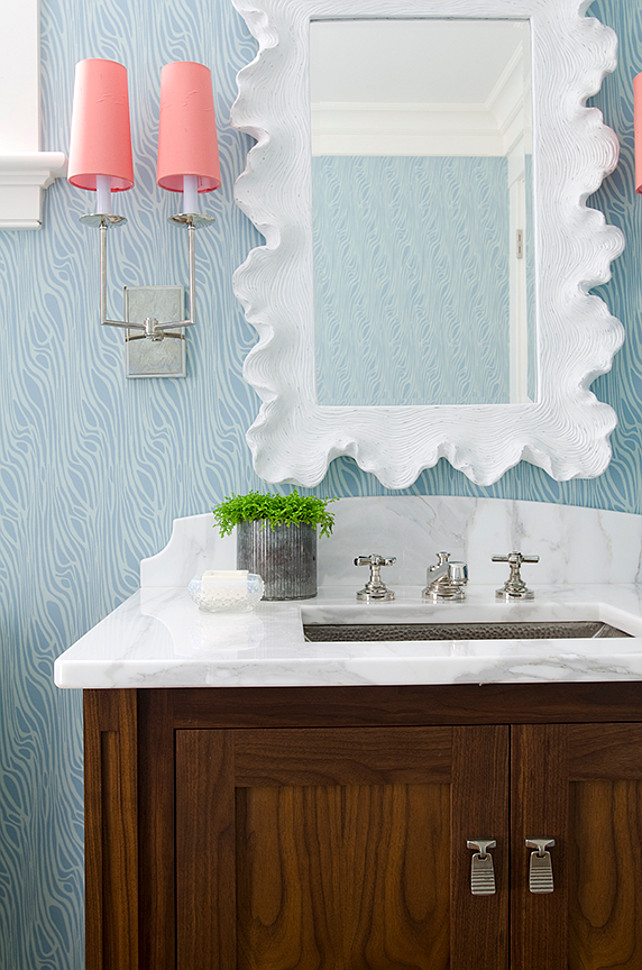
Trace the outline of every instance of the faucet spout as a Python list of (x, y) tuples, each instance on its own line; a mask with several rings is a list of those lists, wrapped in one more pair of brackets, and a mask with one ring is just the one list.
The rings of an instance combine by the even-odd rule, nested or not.
[(430, 566), (427, 571), (427, 578), (430, 578), (431, 584), (439, 583), (448, 578), (450, 573), (449, 553), (440, 552), (436, 554), (439, 558), (438, 564)]
[(437, 552), (438, 562), (427, 569), (426, 579), (428, 584), (421, 594), (423, 598), (436, 602), (444, 600), (455, 601), (463, 600), (465, 596), (464, 588), (468, 580), (468, 568), (466, 563), (459, 561), (450, 561), (450, 553), (446, 552)]

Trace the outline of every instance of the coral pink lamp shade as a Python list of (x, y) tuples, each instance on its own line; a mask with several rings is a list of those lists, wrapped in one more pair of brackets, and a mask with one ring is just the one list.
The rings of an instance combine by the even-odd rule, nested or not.
[(635, 146), (635, 180), (636, 192), (642, 193), (642, 72), (634, 78), (633, 86), (634, 88), (634, 124)]
[(97, 176), (110, 177), (112, 192), (130, 189), (134, 185), (126, 67), (118, 63), (107, 59), (91, 58), (79, 62), (76, 67), (68, 171), (68, 181), (78, 187), (95, 191)]
[(161, 83), (157, 179), (157, 184), (164, 189), (176, 192), (183, 192), (185, 176), (195, 176), (197, 192), (208, 192), (218, 188), (221, 182), (210, 68), (198, 63), (185, 61), (171, 63), (164, 66), (161, 73)]

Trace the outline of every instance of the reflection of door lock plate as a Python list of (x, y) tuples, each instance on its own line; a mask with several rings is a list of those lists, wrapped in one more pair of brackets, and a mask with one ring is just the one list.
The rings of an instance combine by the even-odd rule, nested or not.
[(516, 259), (524, 259), (524, 229), (516, 229)]

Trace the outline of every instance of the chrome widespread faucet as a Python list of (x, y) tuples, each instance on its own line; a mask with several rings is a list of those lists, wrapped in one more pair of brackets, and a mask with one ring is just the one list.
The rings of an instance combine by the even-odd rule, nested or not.
[(466, 563), (461, 561), (450, 561), (450, 553), (446, 552), (437, 553), (438, 561), (435, 565), (428, 567), (426, 574), (427, 587), (422, 591), (422, 597), (433, 602), (446, 601), (461, 601), (466, 597), (464, 588), (468, 580), (468, 568)]

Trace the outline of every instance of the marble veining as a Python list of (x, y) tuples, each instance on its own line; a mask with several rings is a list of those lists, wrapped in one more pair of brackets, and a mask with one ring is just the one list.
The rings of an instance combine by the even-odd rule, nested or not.
[[(58, 686), (75, 688), (238, 686), (346, 686), (362, 684), (431, 684), (625, 680), (642, 678), (642, 591), (637, 586), (537, 587), (537, 600), (528, 604), (505, 604), (494, 601), (494, 587), (478, 587), (465, 603), (436, 606), (420, 602), (420, 587), (401, 587), (395, 604), (356, 604), (344, 590), (327, 588), (315, 600), (293, 603), (263, 603), (253, 614), (201, 614), (183, 587), (139, 591), (56, 660), (55, 676)], [(634, 635), (627, 639), (331, 642), (304, 642), (302, 618), (309, 622), (362, 622), (374, 616), (380, 622), (470, 622), (527, 619), (600, 619), (619, 626)]]
[[(506, 566), (490, 562), (491, 555), (515, 550), (541, 556), (538, 566), (523, 567), (528, 584), (614, 583), (635, 584), (640, 578), (642, 555), (642, 516), (587, 508), (531, 502), (448, 496), (398, 496), (344, 498), (330, 506), (337, 519), (332, 537), (318, 540), (318, 570), (320, 587), (332, 585), (359, 587), (366, 575), (352, 564), (356, 555), (374, 553), (397, 557), (397, 563), (383, 571), (388, 585), (422, 585), (427, 567), (436, 561), (436, 551), (445, 550), (469, 563), (470, 585), (504, 583)], [(141, 563), (141, 586), (182, 586), (208, 568), (235, 568), (235, 536), (219, 538), (210, 513), (175, 520), (171, 539), (164, 550)]]
[[(231, 568), (235, 566), (234, 537), (218, 538), (210, 513), (176, 520), (167, 548), (141, 563), (141, 589), (57, 658), (54, 676), (58, 687), (91, 688), (413, 685), (426, 684), (613, 681), (642, 679), (642, 587), (638, 585), (642, 544), (642, 517), (581, 508), (474, 498), (392, 496), (341, 500), (337, 503), (334, 535), (319, 542), (319, 595), (306, 601), (261, 603), (253, 613), (206, 614), (198, 610), (185, 587), (191, 578), (209, 568)], [(610, 639), (330, 642), (305, 642), (302, 623), (368, 623), (374, 618), (377, 623), (598, 619), (625, 630), (631, 637)], [(441, 548), (470, 563), (470, 580), (464, 603), (431, 604), (421, 600), (426, 567)], [(526, 578), (537, 594), (533, 602), (504, 603), (493, 595), (507, 575), (505, 564), (491, 564), (490, 555), (515, 549), (542, 557), (539, 564), (524, 567)], [(354, 597), (366, 575), (351, 562), (355, 555), (373, 552), (397, 556), (397, 565), (386, 569), (386, 582), (397, 592), (394, 603), (359, 604)]]

